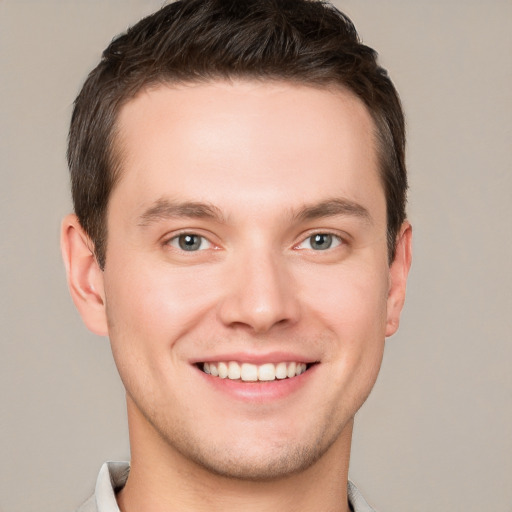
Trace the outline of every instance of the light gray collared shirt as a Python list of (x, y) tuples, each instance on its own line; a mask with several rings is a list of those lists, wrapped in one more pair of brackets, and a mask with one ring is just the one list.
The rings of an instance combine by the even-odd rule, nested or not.
[[(101, 468), (97, 480), (94, 495), (89, 498), (76, 512), (120, 512), (117, 503), (115, 495), (124, 485), (127, 479), (129, 472), (129, 462), (105, 462)], [(377, 512), (368, 505), (353, 483), (349, 481), (347, 489), (349, 504), (353, 512)]]

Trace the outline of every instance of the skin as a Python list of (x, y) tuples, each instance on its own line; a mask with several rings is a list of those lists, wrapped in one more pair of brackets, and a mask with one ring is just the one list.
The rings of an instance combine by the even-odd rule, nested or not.
[[(126, 389), (132, 456), (130, 478), (117, 499), (122, 511), (148, 510), (213, 511), (236, 507), (244, 510), (347, 511), (346, 487), (353, 418), (374, 385), (382, 359), (385, 339), (397, 330), (411, 258), (411, 227), (406, 221), (398, 235), (395, 261), (389, 266), (386, 239), (386, 203), (378, 172), (373, 121), (363, 104), (347, 91), (277, 83), (243, 81), (218, 83), (161, 86), (142, 92), (122, 108), (118, 123), (123, 175), (109, 199), (106, 267), (102, 273), (94, 257), (92, 244), (73, 215), (64, 219), (62, 243), (72, 296), (87, 326), (96, 333), (109, 336), (116, 364)], [(315, 363), (288, 392), (281, 384), (239, 384), (235, 391), (197, 369), (197, 362), (231, 358), (301, 360)], [(186, 233), (202, 237), (198, 251), (182, 251), (178, 237)], [(315, 234), (332, 234), (332, 247), (321, 251), (311, 243)]]

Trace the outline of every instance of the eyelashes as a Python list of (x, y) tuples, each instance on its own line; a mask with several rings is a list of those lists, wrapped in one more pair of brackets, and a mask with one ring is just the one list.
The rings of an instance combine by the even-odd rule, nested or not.
[(173, 237), (166, 242), (169, 246), (179, 249), (185, 252), (195, 252), (214, 248), (215, 246), (205, 237), (201, 235), (194, 233), (182, 233), (178, 235)]
[[(164, 244), (181, 252), (186, 253), (200, 252), (219, 248), (205, 236), (199, 234), (191, 231), (192, 232), (183, 232), (168, 239)], [(292, 247), (296, 250), (307, 250), (317, 252), (331, 250), (343, 245), (346, 245), (346, 241), (339, 235), (328, 232), (317, 232), (309, 235), (299, 243)]]
[(315, 233), (315, 234), (308, 236), (304, 241), (294, 247), (297, 249), (307, 249), (317, 251), (323, 251), (340, 246), (344, 243), (344, 242), (340, 236), (329, 233)]

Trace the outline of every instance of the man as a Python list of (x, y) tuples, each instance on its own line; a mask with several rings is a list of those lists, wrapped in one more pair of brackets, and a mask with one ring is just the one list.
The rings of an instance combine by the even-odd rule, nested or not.
[(168, 5), (112, 42), (77, 98), (71, 124), (68, 153), (75, 211), (63, 221), (62, 245), (72, 297), (90, 331), (110, 337), (114, 358), (126, 391), (132, 462), (104, 465), (98, 478), (95, 495), (80, 510), (99, 512), (233, 510), (329, 511), (372, 510), (347, 478), (353, 417), (368, 395), (378, 374), (386, 338), (398, 328), (411, 256), (411, 227), (405, 219), (406, 184), (403, 116), (396, 91), (371, 49), (361, 44), (350, 21), (330, 5), (304, 0), (186, 0)]

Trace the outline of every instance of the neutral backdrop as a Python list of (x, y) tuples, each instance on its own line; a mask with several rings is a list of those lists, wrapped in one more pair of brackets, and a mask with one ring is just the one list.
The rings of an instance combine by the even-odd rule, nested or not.
[[(512, 512), (512, 180), (511, 157), (512, 123), (512, 2), (503, 0), (473, 1), (349, 0), (335, 2), (353, 18), (364, 41), (378, 50), (403, 98), (409, 129), (410, 217), (414, 226), (414, 260), (400, 333), (388, 340), (383, 367), (374, 392), (357, 416), (350, 476), (379, 512)], [(112, 37), (162, 4), (160, 0), (0, 0), (0, 341), (0, 511), (5, 512), (36, 512), (72, 511), (92, 492), (98, 469), (104, 460), (129, 458), (123, 390), (111, 357), (108, 340), (87, 333), (69, 298), (59, 251), (59, 221), (71, 208), (64, 151), (72, 103), (86, 75)]]

